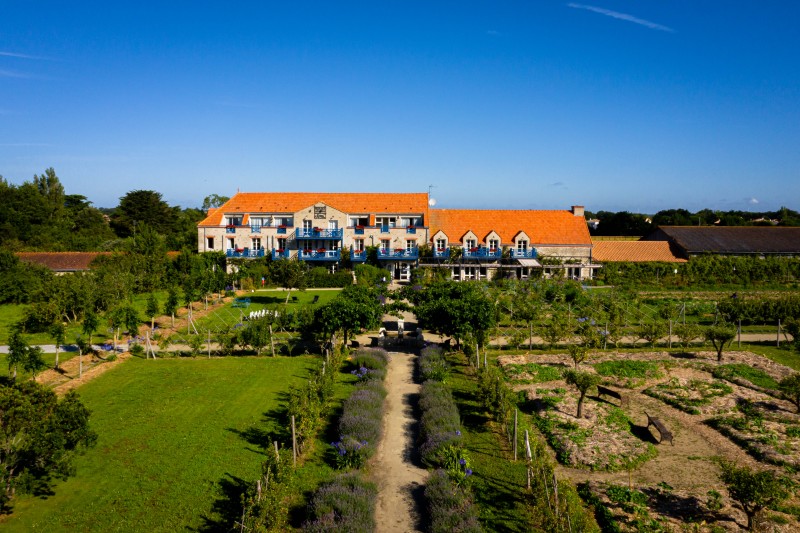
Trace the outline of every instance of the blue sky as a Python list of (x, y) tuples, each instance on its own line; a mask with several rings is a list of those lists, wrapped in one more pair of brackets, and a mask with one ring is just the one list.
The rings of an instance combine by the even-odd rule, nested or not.
[(0, 10), (0, 175), (17, 184), (53, 165), (69, 193), (84, 194), (98, 206), (111, 207), (130, 189), (157, 189), (171, 205), (198, 206), (206, 195), (253, 191), (428, 191), (445, 207), (560, 209), (580, 203), (590, 210), (624, 210), (652, 213), (665, 208), (772, 210), (784, 206), (800, 210), (800, 2), (617, 0), (494, 2), (379, 1), (365, 2), (60, 2), (7, 0)]

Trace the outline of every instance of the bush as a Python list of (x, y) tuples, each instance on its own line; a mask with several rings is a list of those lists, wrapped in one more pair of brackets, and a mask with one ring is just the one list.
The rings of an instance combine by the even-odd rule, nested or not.
[(454, 531), (463, 532), (478, 532), (483, 531), (477, 519), (478, 512), (469, 494), (465, 489), (454, 484), (446, 471), (440, 469), (431, 473), (428, 479), (425, 492), (431, 522), (430, 529), (431, 533), (450, 533)]
[(313, 495), (309, 508), (309, 513), (313, 518), (303, 525), (303, 530), (311, 532), (332, 532), (347, 531), (360, 532), (375, 531), (375, 511), (378, 492), (376, 486), (362, 479), (355, 473), (341, 475), (332, 482), (322, 487)]
[(448, 446), (461, 446), (461, 427), (459, 413), (456, 405), (448, 388), (440, 382), (428, 381), (422, 384), (420, 399), (420, 406), (422, 413), (420, 424), (420, 453), (423, 463), (432, 467), (444, 467), (445, 451)]
[(420, 375), (422, 382), (430, 380), (436, 381), (446, 382), (449, 372), (449, 366), (444, 357), (442, 348), (436, 345), (431, 345), (424, 348), (421, 352), (418, 361)]

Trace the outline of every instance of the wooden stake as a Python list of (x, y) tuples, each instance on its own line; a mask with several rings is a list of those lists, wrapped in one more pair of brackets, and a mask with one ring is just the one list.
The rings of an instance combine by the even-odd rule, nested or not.
[(517, 462), (517, 456), (518, 448), (517, 444), (518, 438), (518, 409), (515, 409), (514, 416), (513, 442), (513, 447), (514, 461)]
[(207, 345), (208, 357), (210, 360), (211, 356), (211, 334), (210, 330), (211, 329), (207, 330)]
[(556, 517), (558, 520), (559, 514), (558, 490), (557, 480), (555, 471), (553, 471), (554, 503)]
[(296, 416), (292, 415), (291, 420), (292, 445), (293, 455), (293, 466), (297, 467), (296, 466), (297, 452), (296, 436), (295, 425), (295, 417)]
[(273, 441), (276, 458), (276, 460), (279, 460), (280, 458), (279, 454), (278, 441)]
[(780, 343), (781, 325), (781, 321), (782, 320), (778, 319), (777, 333), (776, 338), (776, 346), (779, 347), (780, 347)]
[(273, 332), (271, 324), (269, 326), (270, 339), (271, 349), (271, 356), (275, 358), (275, 348), (274, 343)]

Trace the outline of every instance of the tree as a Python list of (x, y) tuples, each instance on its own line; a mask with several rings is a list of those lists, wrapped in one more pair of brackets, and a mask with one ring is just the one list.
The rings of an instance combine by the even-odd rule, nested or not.
[(329, 340), (336, 331), (343, 331), (343, 343), (347, 344), (351, 332), (362, 329), (373, 329), (379, 325), (383, 314), (383, 309), (379, 293), (375, 289), (354, 285), (346, 288), (330, 302), (318, 308), (315, 312), (315, 318), (311, 329), (324, 334)]
[(49, 333), (53, 338), (55, 342), (55, 362), (54, 367), (57, 371), (59, 368), (59, 351), (60, 347), (65, 341), (66, 333), (66, 329), (63, 323), (59, 321), (55, 321), (51, 326), (49, 330)]
[(432, 331), (454, 337), (459, 348), (461, 340), (470, 336), (474, 336), (479, 346), (483, 346), (488, 332), (496, 323), (495, 304), (479, 285), (447, 281), (434, 283), (424, 290), (409, 293), (409, 297), (415, 305), (415, 313), (420, 323)]
[(800, 414), (800, 373), (794, 373), (782, 379), (779, 383), (779, 389), (785, 396), (785, 397), (795, 405)]
[(580, 395), (579, 397), (576, 418), (582, 418), (582, 409), (585, 396), (590, 389), (597, 386), (600, 381), (600, 377), (599, 375), (587, 372), (582, 372), (572, 369), (571, 369), (564, 372), (565, 381), (569, 385), (574, 385), (578, 390)]
[(175, 221), (175, 214), (168, 204), (162, 200), (162, 194), (149, 190), (135, 190), (129, 192), (124, 196), (120, 198), (120, 203), (112, 217), (112, 227), (119, 237), (136, 237), (138, 226), (143, 223), (162, 235), (172, 232)]
[(636, 336), (649, 342), (651, 347), (655, 347), (658, 340), (664, 337), (667, 328), (663, 323), (656, 321), (651, 321), (647, 322), (643, 322), (636, 330)]
[(203, 211), (207, 211), (212, 208), (217, 208), (221, 206), (225, 203), (230, 199), (229, 197), (215, 194), (210, 195), (205, 197), (203, 201), (202, 208)]
[(570, 344), (568, 347), (568, 351), (574, 363), (575, 368), (577, 369), (579, 364), (587, 359), (589, 350), (585, 345), (577, 344)]
[(524, 321), (528, 327), (529, 333), (528, 338), (529, 350), (533, 349), (532, 345), (533, 341), (533, 323), (539, 316), (541, 303), (534, 293), (526, 291), (519, 291), (515, 296), (512, 301), (514, 316), (520, 320)]
[(92, 337), (94, 332), (96, 331), (100, 324), (100, 319), (98, 315), (93, 310), (89, 310), (85, 314), (82, 327), (82, 333), (88, 337), (88, 344), (91, 349), (92, 343)]
[(553, 307), (549, 318), (542, 327), (541, 335), (548, 343), (551, 347), (555, 347), (557, 343), (566, 339), (570, 335), (570, 330), (567, 318), (562, 312), (554, 308)]
[(287, 289), (286, 299), (285, 303), (289, 303), (290, 293), (292, 289), (296, 289), (305, 290), (306, 284), (306, 279), (305, 275), (308, 267), (305, 262), (299, 261), (293, 261), (286, 259), (282, 259), (277, 261), (273, 261), (271, 265), (270, 272), (272, 282)]
[(676, 327), (675, 332), (681, 345), (687, 351), (692, 342), (701, 337), (701, 332), (699, 327), (691, 323), (686, 325), (681, 324)]
[(21, 326), (18, 324), (12, 327), (9, 339), (8, 351), (8, 355), (7, 359), (9, 371), (13, 370), (12, 378), (16, 380), (17, 374), (18, 365), (24, 365), (28, 355), (29, 346), (22, 336)]
[(736, 333), (735, 329), (722, 323), (721, 325), (713, 325), (706, 328), (704, 332), (704, 336), (705, 340), (711, 343), (717, 352), (718, 361), (722, 362), (723, 352), (726, 345), (730, 344), (735, 337)]
[(21, 492), (52, 490), (52, 480), (56, 478), (65, 479), (72, 474), (72, 458), (77, 450), (94, 445), (97, 436), (89, 427), (89, 411), (84, 407), (75, 391), (70, 391), (60, 401), (53, 391), (34, 382), (0, 384), (0, 458), (0, 479), (3, 489), (0, 493), (0, 509), (5, 509), (17, 490)]
[(37, 346), (29, 346), (27, 350), (27, 355), (23, 363), (23, 369), (31, 374), (32, 378), (34, 380), (38, 372), (46, 368), (47, 364), (44, 359), (43, 354), (44, 353), (41, 347)]
[(171, 285), (168, 290), (167, 298), (164, 304), (164, 314), (171, 316), (171, 324), (174, 328), (174, 324), (175, 314), (179, 307), (179, 302), (178, 289), (173, 285)]
[(748, 530), (754, 531), (754, 519), (763, 509), (775, 505), (788, 498), (791, 492), (791, 481), (783, 476), (778, 476), (775, 472), (766, 470), (756, 472), (747, 466), (738, 467), (735, 463), (728, 461), (721, 461), (721, 479), (726, 485), (730, 496), (739, 503), (747, 516), (748, 522)]
[(150, 293), (147, 300), (146, 307), (146, 314), (151, 317), (151, 330), (155, 329), (154, 328), (154, 323), (155, 317), (159, 312), (159, 307), (158, 302), (154, 293)]
[(261, 355), (262, 350), (271, 343), (271, 333), (270, 329), (271, 321), (271, 317), (266, 317), (250, 321), (247, 326), (239, 334), (240, 342), (255, 349), (257, 355)]

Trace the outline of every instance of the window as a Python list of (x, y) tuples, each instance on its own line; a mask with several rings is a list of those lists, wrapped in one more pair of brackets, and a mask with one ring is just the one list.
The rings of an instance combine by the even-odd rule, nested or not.
[(312, 221), (310, 220), (303, 220), (303, 230), (306, 231), (311, 231), (312, 229)]
[(278, 226), (283, 226), (292, 227), (293, 225), (293, 218), (291, 217), (276, 217), (274, 220), (274, 224)]
[(470, 250), (476, 247), (476, 240), (471, 238), (465, 240), (465, 248), (469, 250)]
[(228, 217), (228, 221), (227, 224), (229, 225), (240, 226), (242, 221), (242, 217)]
[(259, 250), (261, 247), (261, 239), (259, 238), (252, 238), (252, 249), (255, 250)]
[(493, 252), (497, 250), (499, 246), (499, 243), (497, 239), (490, 239), (488, 243), (489, 247), (489, 249)]
[(407, 240), (406, 243), (406, 250), (408, 251), (412, 251), (415, 249), (416, 245), (416, 241), (414, 240)]
[(380, 242), (380, 249), (385, 252), (389, 250), (391, 241), (388, 239), (382, 239)]
[(358, 216), (356, 217), (351, 217), (350, 220), (350, 225), (353, 226), (368, 226), (369, 224), (369, 218), (366, 216)]
[(580, 279), (580, 270), (582, 270), (578, 267), (568, 267), (567, 270), (567, 277), (570, 279), (576, 280)]
[(337, 230), (338, 228), (338, 221), (336, 220), (330, 220), (328, 223), (328, 229), (331, 230)]
[(376, 225), (381, 226), (395, 227), (396, 225), (396, 217), (376, 217)]
[(447, 243), (446, 239), (442, 238), (439, 238), (434, 242), (438, 252), (439, 250), (444, 251), (447, 247)]
[(278, 248), (282, 250), (286, 250), (287, 246), (287, 239), (285, 238), (278, 238), (277, 240), (278, 246)]
[(227, 248), (230, 249), (235, 249), (235, 239), (233, 238), (229, 238), (227, 239), (228, 243)]
[(527, 241), (525, 240), (521, 240), (517, 241), (517, 251), (520, 252), (526, 252), (527, 248)]
[(354, 250), (359, 252), (364, 251), (365, 248), (364, 239), (357, 239), (355, 240), (354, 241)]
[(214, 249), (214, 237), (207, 237), (207, 249)]

